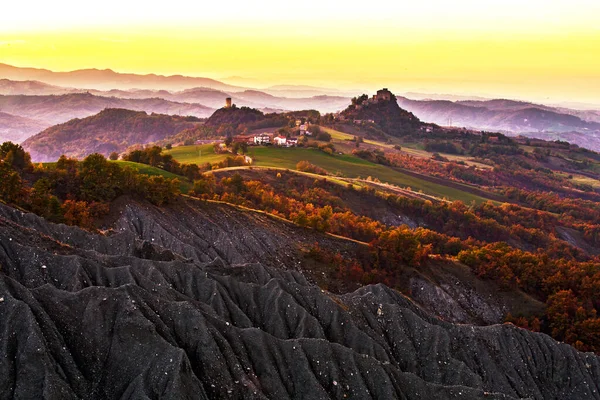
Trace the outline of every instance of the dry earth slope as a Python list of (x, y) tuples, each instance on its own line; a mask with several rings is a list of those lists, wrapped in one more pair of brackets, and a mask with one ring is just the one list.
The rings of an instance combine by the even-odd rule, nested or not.
[(296, 269), (293, 243), (314, 240), (318, 233), (303, 230), (259, 213), (243, 212), (231, 207), (182, 200), (174, 209), (161, 209), (131, 201), (123, 203), (116, 214), (112, 231), (104, 235), (89, 233), (77, 228), (51, 224), (36, 216), (0, 204), (0, 398), (95, 399), (173, 398), (274, 399), (298, 398), (313, 399), (345, 398), (412, 399), (504, 399), (523, 398), (600, 399), (600, 361), (597, 356), (579, 352), (542, 334), (535, 334), (510, 325), (474, 326), (449, 324), (427, 314), (409, 300), (383, 285), (369, 286), (342, 296), (334, 296), (309, 283)]

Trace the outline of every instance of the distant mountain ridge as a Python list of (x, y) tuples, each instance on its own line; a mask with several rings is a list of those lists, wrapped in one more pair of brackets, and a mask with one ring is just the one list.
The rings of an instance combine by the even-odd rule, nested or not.
[(104, 90), (56, 86), (37, 81), (15, 81), (7, 79), (0, 79), (0, 95), (57, 95), (77, 93), (88, 93), (103, 97), (115, 97), (125, 99), (161, 98), (169, 101), (187, 103), (196, 103), (216, 109), (224, 106), (224, 98), (231, 97), (236, 105), (262, 109), (275, 109), (291, 111), (301, 109), (317, 109), (321, 112), (336, 112), (345, 108), (350, 102), (350, 96), (337, 96), (327, 95), (320, 91), (318, 95), (313, 95), (302, 97), (287, 97), (268, 93), (264, 91), (253, 89), (248, 89), (240, 91), (227, 91), (206, 87), (194, 87), (182, 90), (128, 89), (116, 89)]
[[(552, 140), (558, 139), (567, 141), (596, 150), (600, 150), (600, 144), (595, 140), (581, 140), (581, 136), (572, 133), (579, 133), (595, 139), (600, 132), (600, 113), (596, 114), (592, 111), (581, 111), (560, 109), (528, 102), (500, 99), (478, 101), (474, 100), (451, 101), (447, 100), (413, 100), (403, 97), (398, 97), (398, 105), (412, 112), (423, 121), (444, 125), (450, 125), (490, 131), (497, 131)], [(590, 120), (585, 120), (579, 117), (586, 116)]]
[(133, 88), (150, 89), (175, 89), (180, 90), (200, 86), (223, 90), (244, 90), (244, 88), (226, 84), (216, 80), (208, 78), (173, 75), (168, 76), (153, 74), (145, 74), (120, 73), (109, 69), (84, 69), (65, 72), (56, 72), (45, 69), (29, 68), (22, 68), (0, 63), (0, 77), (16, 80), (36, 80), (55, 85), (80, 87), (109, 90), (114, 89), (129, 89)]
[(201, 121), (194, 117), (186, 117), (157, 114), (148, 114), (143, 111), (134, 111), (122, 109), (106, 109), (95, 115), (82, 119), (73, 119), (63, 124), (55, 125), (28, 139), (21, 145), (30, 152), (34, 161), (39, 162), (54, 161), (63, 154), (72, 157), (81, 158), (92, 153), (100, 153), (107, 156), (112, 152), (123, 152), (130, 146), (137, 144), (145, 144), (161, 140), (185, 130), (197, 126)]
[(50, 95), (70, 93), (73, 89), (51, 85), (43, 82), (32, 80), (23, 80), (17, 81), (4, 78), (0, 78), (0, 95), (20, 95), (24, 94), (31, 95)]

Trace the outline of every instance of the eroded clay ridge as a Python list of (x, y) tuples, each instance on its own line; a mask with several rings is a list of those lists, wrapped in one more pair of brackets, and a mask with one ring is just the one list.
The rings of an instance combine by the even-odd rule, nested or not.
[(132, 202), (123, 206), (112, 232), (102, 235), (51, 223), (0, 204), (0, 398), (91, 399), (213, 399), (292, 398), (315, 399), (420, 399), (471, 398), (600, 399), (600, 364), (598, 356), (577, 351), (542, 334), (536, 334), (507, 325), (481, 327), (451, 324), (430, 316), (400, 294), (382, 285), (368, 286), (344, 296), (334, 296), (309, 283), (294, 267), (298, 261), (291, 242), (314, 240), (313, 233), (257, 213), (242, 212), (231, 207), (183, 202), (175, 213)]

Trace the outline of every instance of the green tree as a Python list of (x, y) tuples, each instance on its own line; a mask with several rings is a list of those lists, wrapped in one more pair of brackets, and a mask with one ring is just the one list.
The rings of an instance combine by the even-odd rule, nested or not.
[(17, 171), (13, 170), (9, 164), (2, 161), (0, 161), (0, 198), (9, 203), (17, 204), (21, 201), (25, 189), (24, 189), (21, 177)]
[(89, 201), (110, 201), (116, 197), (118, 193), (119, 183), (121, 176), (121, 169), (118, 164), (110, 163), (105, 159), (103, 155), (95, 153), (86, 157), (80, 166), (81, 186), (81, 194), (84, 200)]
[(19, 145), (11, 142), (5, 142), (0, 145), (0, 160), (2, 160), (17, 170), (32, 169), (31, 159), (29, 154)]
[(214, 193), (216, 186), (215, 178), (213, 174), (204, 174), (198, 180), (194, 181), (194, 186), (193, 190), (196, 195), (209, 194)]

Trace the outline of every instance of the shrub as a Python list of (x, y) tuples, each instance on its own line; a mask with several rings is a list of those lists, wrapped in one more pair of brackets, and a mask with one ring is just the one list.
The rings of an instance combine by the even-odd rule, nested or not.
[(327, 175), (327, 171), (326, 170), (307, 161), (303, 160), (299, 162), (298, 162), (296, 166), (296, 170), (300, 171), (319, 174), (322, 175)]

